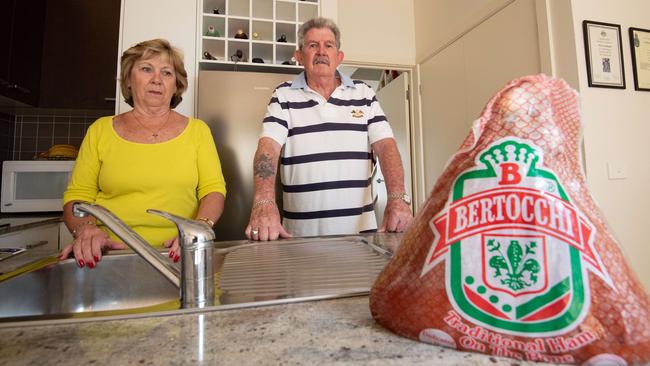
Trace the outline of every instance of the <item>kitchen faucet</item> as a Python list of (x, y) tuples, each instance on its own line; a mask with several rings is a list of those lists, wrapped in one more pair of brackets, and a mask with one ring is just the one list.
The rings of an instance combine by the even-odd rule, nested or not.
[(181, 308), (201, 308), (214, 305), (214, 286), (213, 253), (215, 234), (211, 227), (204, 222), (191, 220), (177, 216), (167, 212), (150, 209), (146, 212), (161, 216), (175, 223), (179, 232), (179, 240), (182, 253), (181, 258), (181, 269), (180, 273), (175, 266), (109, 210), (99, 205), (83, 202), (78, 202), (73, 205), (73, 214), (78, 217), (83, 217), (90, 214), (100, 221), (125, 243), (172, 283), (180, 289)]

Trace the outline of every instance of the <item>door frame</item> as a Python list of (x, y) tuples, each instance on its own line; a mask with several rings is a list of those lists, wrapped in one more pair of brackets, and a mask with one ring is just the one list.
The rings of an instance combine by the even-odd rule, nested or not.
[[(356, 62), (347, 62), (344, 60), (340, 66), (385, 70), (385, 69), (396, 70), (407, 74), (408, 88), (409, 112), (409, 120), (407, 126), (407, 135), (409, 138), (409, 146), (411, 158), (411, 165), (409, 171), (411, 180), (412, 204), (412, 208), (415, 213), (419, 210), (424, 194), (422, 190), (423, 185), (419, 177), (424, 176), (419, 173), (423, 171), (421, 166), (422, 144), (419, 140), (421, 133), (417, 133), (416, 127), (420, 125), (419, 86), (419, 82), (415, 66), (412, 67), (403, 65), (384, 64)], [(417, 94), (414, 92), (418, 90)]]

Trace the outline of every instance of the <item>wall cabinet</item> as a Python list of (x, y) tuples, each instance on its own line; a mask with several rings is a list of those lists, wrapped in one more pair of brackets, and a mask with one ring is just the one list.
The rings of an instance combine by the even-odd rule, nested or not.
[(120, 0), (89, 1), (85, 0), (48, 0), (44, 31), (41, 86), (39, 106), (50, 108), (93, 109), (114, 109), (120, 14)]
[(209, 68), (210, 64), (239, 63), (252, 65), (291, 66), (298, 67), (292, 58), (297, 46), (296, 36), (298, 28), (303, 22), (319, 15), (319, 0), (307, 0), (303, 1), (287, 0), (203, 0), (200, 9), (201, 13), (199, 26), (200, 38), (200, 45), (197, 57), (200, 61), (200, 68)]
[[(122, 0), (122, 8), (119, 46), (117, 56), (135, 44), (142, 41), (157, 38), (165, 38), (174, 46), (180, 49), (184, 55), (184, 60), (189, 82), (188, 90), (183, 94), (183, 100), (174, 110), (189, 117), (194, 115), (194, 90), (196, 82), (196, 69), (197, 63), (195, 57), (197, 53), (197, 17), (199, 0)], [(120, 92), (116, 113), (124, 113), (132, 108), (123, 101), (123, 97)]]
[(35, 106), (39, 98), (39, 89), (40, 85), (43, 27), (46, 9), (44, 0), (25, 1), (19, 0), (5, 0), (0, 3), (0, 49), (2, 53), (0, 57), (0, 94), (11, 99)]
[(0, 2), (0, 48), (3, 53), (0, 58), (0, 95), (37, 107), (79, 109), (114, 109), (115, 85), (120, 12), (120, 0), (106, 0), (95, 2), (80, 0), (37, 0), (31, 1), (10, 0)]

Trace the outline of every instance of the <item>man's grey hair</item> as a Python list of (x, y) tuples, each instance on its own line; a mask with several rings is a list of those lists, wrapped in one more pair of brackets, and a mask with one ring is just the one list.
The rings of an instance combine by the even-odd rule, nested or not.
[(298, 46), (301, 51), (304, 45), (304, 37), (308, 31), (314, 28), (327, 28), (331, 30), (335, 37), (336, 45), (337, 49), (340, 49), (340, 31), (338, 27), (334, 21), (330, 19), (322, 17), (318, 17), (309, 20), (301, 25), (299, 28), (297, 36), (298, 36)]

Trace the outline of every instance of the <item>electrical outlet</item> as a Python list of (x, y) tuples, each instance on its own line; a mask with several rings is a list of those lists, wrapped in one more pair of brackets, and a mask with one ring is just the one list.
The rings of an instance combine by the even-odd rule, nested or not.
[(622, 163), (618, 162), (608, 162), (607, 165), (608, 178), (611, 180), (616, 180), (625, 179), (627, 178), (627, 174), (625, 166)]

